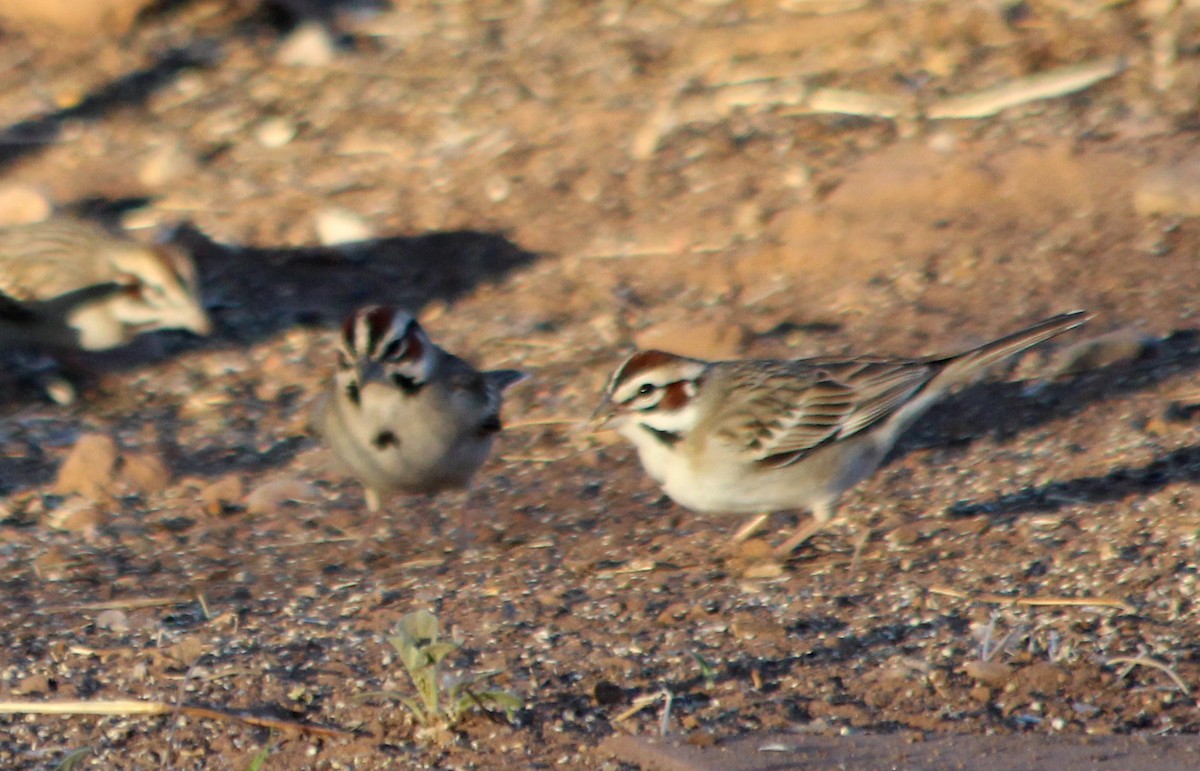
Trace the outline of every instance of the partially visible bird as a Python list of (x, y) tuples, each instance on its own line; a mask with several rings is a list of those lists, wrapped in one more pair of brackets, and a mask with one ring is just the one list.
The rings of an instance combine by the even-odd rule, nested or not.
[(382, 306), (369, 306), (352, 313), (343, 324), (339, 344), (337, 368), (313, 419), (313, 428), (364, 487), (367, 506), (373, 512), (380, 508), (382, 496), (391, 492), (428, 493), (466, 486), (490, 453), (496, 435), (502, 428), (500, 413), (504, 391), (527, 376), (515, 370), (478, 371), (468, 363), (433, 344), (415, 318), (403, 310)]
[(79, 349), (93, 351), (121, 346), (140, 333), (166, 329), (186, 329), (203, 336), (211, 330), (210, 320), (203, 309), (194, 266), (187, 254), (166, 245), (146, 245), (111, 232), (92, 222), (67, 218), (55, 218), (41, 222), (0, 227), (0, 341), (7, 345), (29, 345), (59, 350)]
[(646, 471), (674, 501), (697, 512), (759, 514), (735, 534), (735, 542), (751, 535), (771, 511), (799, 508), (810, 509), (813, 517), (775, 550), (786, 555), (829, 523), (840, 495), (873, 473), (904, 431), (949, 390), (971, 380), (988, 366), (1086, 322), (1084, 311), (1059, 315), (989, 343), (956, 355), (906, 359), (879, 358), (705, 361), (650, 349), (633, 354), (613, 373), (593, 421), (596, 428), (611, 427), (634, 444)]

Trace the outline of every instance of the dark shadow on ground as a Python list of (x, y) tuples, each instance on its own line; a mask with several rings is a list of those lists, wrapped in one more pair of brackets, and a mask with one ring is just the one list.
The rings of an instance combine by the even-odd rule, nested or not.
[[(964, 446), (985, 435), (1019, 444), (1020, 436), (1052, 421), (1078, 414), (1090, 405), (1150, 388), (1169, 378), (1200, 369), (1200, 330), (1179, 330), (1160, 341), (1138, 360), (1127, 362), (1031, 390), (1028, 383), (988, 381), (975, 384), (935, 405), (901, 440), (885, 465), (915, 450)], [(1120, 467), (1102, 476), (1055, 482), (1036, 489), (1027, 489), (985, 502), (962, 502), (948, 510), (954, 516), (972, 516), (983, 514), (1000, 518), (1054, 510), (1069, 502), (1118, 500), (1128, 495), (1150, 493), (1174, 481), (1200, 479), (1200, 446), (1179, 449), (1138, 468)], [(1171, 405), (1163, 404), (1164, 413), (1171, 413)]]
[(199, 41), (187, 47), (168, 50), (160, 54), (145, 67), (119, 77), (89, 94), (77, 105), (23, 120), (0, 130), (0, 171), (54, 143), (59, 138), (63, 124), (70, 120), (97, 120), (116, 110), (146, 103), (155, 92), (171, 83), (185, 70), (209, 65), (217, 55), (217, 45), (210, 41)]
[(367, 304), (396, 304), (417, 314), (431, 300), (453, 301), (481, 284), (499, 281), (509, 273), (532, 263), (536, 257), (499, 234), (467, 230), (381, 238), (336, 248), (277, 249), (223, 245), (212, 240), (196, 228), (185, 225), (176, 235), (176, 241), (194, 256), (215, 327), (212, 341), (251, 345), (295, 325), (335, 327), (350, 311)]
[(1140, 467), (1121, 466), (1102, 476), (1082, 477), (1023, 490), (1001, 496), (991, 501), (979, 502), (961, 502), (947, 509), (950, 515), (966, 517), (984, 515), (999, 521), (1009, 520), (1025, 514), (1056, 511), (1066, 505), (1077, 503), (1096, 503), (1117, 501), (1130, 496), (1143, 497), (1176, 482), (1200, 482), (1200, 445), (1193, 445), (1170, 452)]

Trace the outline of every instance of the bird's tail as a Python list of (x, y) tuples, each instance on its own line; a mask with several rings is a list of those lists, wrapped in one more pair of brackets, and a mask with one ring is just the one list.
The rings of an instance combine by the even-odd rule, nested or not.
[(959, 354), (934, 359), (929, 363), (944, 363), (943, 368), (930, 382), (926, 389), (935, 391), (949, 388), (972, 379), (989, 366), (1006, 359), (1026, 349), (1084, 324), (1091, 317), (1086, 311), (1075, 311), (1051, 317), (1019, 331)]

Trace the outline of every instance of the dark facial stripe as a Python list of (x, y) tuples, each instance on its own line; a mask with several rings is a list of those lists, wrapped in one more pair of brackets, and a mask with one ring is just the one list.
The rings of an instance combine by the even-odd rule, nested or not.
[(666, 431), (652, 427), (643, 423), (639, 423), (638, 425), (661, 443), (669, 447), (672, 447), (682, 440), (682, 435), (677, 432)]

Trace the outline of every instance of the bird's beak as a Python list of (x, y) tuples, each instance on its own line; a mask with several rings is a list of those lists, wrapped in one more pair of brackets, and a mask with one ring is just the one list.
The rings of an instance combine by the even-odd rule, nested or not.
[(597, 432), (611, 428), (610, 423), (616, 418), (617, 414), (616, 408), (612, 401), (606, 397), (594, 412), (589, 421), (589, 427), (592, 432)]
[(210, 318), (202, 307), (197, 306), (194, 321), (189, 325), (189, 329), (195, 334), (201, 336), (206, 336), (212, 333), (212, 323)]
[(371, 382), (381, 382), (385, 380), (385, 374), (383, 368), (377, 360), (363, 358), (358, 361), (356, 371), (357, 381), (361, 389)]

